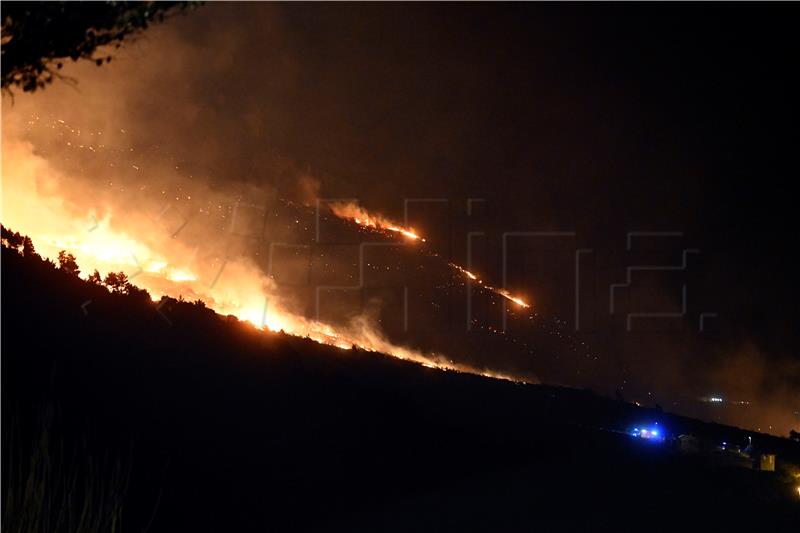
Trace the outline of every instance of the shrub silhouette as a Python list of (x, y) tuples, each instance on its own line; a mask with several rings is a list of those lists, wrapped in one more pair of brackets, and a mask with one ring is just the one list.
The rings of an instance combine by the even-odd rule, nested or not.
[(72, 275), (77, 276), (81, 273), (77, 263), (74, 255), (63, 250), (59, 252), (58, 258), (59, 268), (66, 273)]
[(24, 237), (18, 233), (8, 229), (4, 226), (0, 226), (0, 230), (2, 234), (2, 243), (4, 247), (17, 251), (21, 251), (24, 241)]
[(103, 281), (101, 276), (98, 270), (96, 268), (94, 271), (87, 279), (88, 282), (98, 285), (102, 285)]
[(112, 292), (122, 294), (127, 294), (129, 285), (128, 276), (123, 272), (109, 272), (106, 276), (103, 282)]

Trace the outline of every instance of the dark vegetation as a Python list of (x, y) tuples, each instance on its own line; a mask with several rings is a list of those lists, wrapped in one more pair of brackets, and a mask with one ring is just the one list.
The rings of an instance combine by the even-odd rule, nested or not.
[[(166, 298), (155, 304), (121, 276), (79, 280), (75, 258), (63, 253), (57, 266), (38, 257), (30, 240), (4, 229), (2, 257), (2, 367), (4, 531), (41, 531), (54, 529), (7, 529), (10, 495), (31, 495), (19, 486), (38, 463), (51, 465), (37, 495), (56, 494), (57, 510), (86, 504), (83, 494), (104, 495), (104, 507), (93, 503), (88, 513), (99, 522), (113, 515), (123, 530), (176, 531), (341, 531), (669, 530), (718, 530), (797, 531), (800, 506), (791, 476), (792, 463), (800, 464), (800, 445), (791, 441), (647, 410), (579, 390), (519, 384), (429, 369), (378, 354), (320, 346), (311, 340), (263, 332), (197, 304)], [(631, 424), (657, 422), (673, 434), (693, 433), (707, 448), (722, 439), (743, 443), (749, 435), (762, 450), (778, 453), (779, 472), (771, 473), (720, 464), (711, 452), (683, 455), (663, 444), (637, 440), (623, 433)], [(72, 499), (57, 496), (73, 485)]]
[(40, 418), (25, 421), (25, 431), (21, 432), (19, 411), (13, 409), (3, 423), (3, 531), (24, 532), (44, 532), (55, 531), (70, 533), (116, 532), (121, 531), (130, 475), (129, 465), (119, 457), (111, 458), (92, 451), (86, 443), (64, 440), (55, 424), (56, 410), (52, 404), (44, 404), (38, 409)]
[(58, 77), (64, 61), (83, 59), (93, 61), (99, 66), (112, 60), (109, 48), (119, 48), (126, 39), (147, 28), (150, 24), (163, 21), (168, 14), (189, 7), (193, 2), (107, 2), (7, 2), (3, 4), (2, 17), (2, 89), (6, 91), (16, 88), (31, 92), (41, 89)]

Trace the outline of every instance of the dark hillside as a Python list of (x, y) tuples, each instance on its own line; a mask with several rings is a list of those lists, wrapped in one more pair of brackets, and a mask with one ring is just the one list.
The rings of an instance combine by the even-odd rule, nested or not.
[[(36, 435), (43, 412), (52, 411), (48, 439), (74, 451), (53, 462), (80, 463), (84, 455), (101, 465), (92, 476), (109, 475), (103, 465), (122, 464), (130, 479), (123, 516), (128, 529), (139, 530), (153, 520), (149, 531), (328, 531), (601, 530), (697, 528), (699, 523), (714, 529), (797, 530), (800, 502), (785, 471), (800, 460), (797, 443), (642, 409), (583, 391), (521, 384), (429, 369), (377, 354), (332, 348), (303, 339), (262, 332), (193, 303), (165, 300), (156, 305), (140, 295), (111, 294), (104, 288), (60, 271), (40, 258), (2, 249), (2, 320), (3, 490), (9, 492), (9, 441), (23, 449)], [(704, 442), (747, 440), (778, 455), (779, 472), (771, 473), (721, 465), (708, 454), (679, 455), (666, 443), (647, 442), (624, 433), (631, 424), (657, 422), (672, 435), (691, 432)]]

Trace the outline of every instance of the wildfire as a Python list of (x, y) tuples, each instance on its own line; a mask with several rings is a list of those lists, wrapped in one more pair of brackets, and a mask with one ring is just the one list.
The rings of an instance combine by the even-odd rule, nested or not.
[[(202, 300), (210, 309), (224, 315), (232, 315), (261, 329), (303, 337), (344, 350), (355, 348), (385, 354), (440, 370), (474, 373), (494, 377), (489, 373), (447, 361), (443, 356), (433, 353), (424, 353), (391, 343), (366, 319), (356, 321), (347, 326), (337, 327), (293, 313), (284, 306), (272, 282), (256, 267), (243, 260), (231, 262), (224, 266), (224, 276), (201, 266), (177, 266), (166, 257), (157, 253), (153, 247), (113, 228), (110, 215), (98, 222), (94, 222), (94, 217), (74, 217), (58, 210), (48, 212), (47, 224), (39, 224), (44, 218), (28, 216), (26, 211), (5, 203), (3, 223), (32, 237), (40, 256), (56, 261), (60, 249), (76, 254), (84, 280), (96, 268), (102, 276), (109, 272), (122, 270), (138, 286), (145, 289), (156, 299), (162, 295), (179, 296)], [(170, 241), (169, 255), (173, 257), (190, 256), (190, 252)], [(4, 173), (5, 185), (9, 184), (9, 173)]]
[[(223, 315), (232, 315), (261, 329), (309, 338), (317, 342), (347, 350), (354, 348), (385, 354), (441, 370), (473, 373), (503, 379), (510, 378), (456, 363), (437, 353), (425, 353), (392, 343), (383, 336), (377, 326), (365, 317), (358, 317), (347, 325), (337, 326), (308, 318), (292, 311), (271, 279), (258, 267), (243, 256), (232, 258), (225, 257), (225, 236), (206, 230), (195, 248), (175, 238), (174, 228), (169, 228), (157, 214), (149, 216), (143, 211), (126, 210), (116, 211), (114, 202), (97, 199), (97, 208), (82, 209), (62, 192), (62, 186), (73, 195), (80, 186), (85, 198), (93, 197), (94, 189), (52, 167), (49, 161), (34, 153), (30, 144), (7, 138), (4, 130), (2, 169), (2, 223), (32, 238), (41, 257), (56, 261), (60, 250), (65, 250), (76, 255), (84, 280), (96, 269), (102, 277), (111, 272), (124, 271), (132, 283), (148, 291), (152, 298), (157, 299), (163, 295), (203, 301), (209, 308)], [(336, 215), (377, 230), (400, 234), (411, 241), (426, 242), (413, 228), (403, 226), (349, 204), (335, 204), (331, 207)], [(478, 279), (474, 274), (463, 271), (471, 279)]]
[(372, 215), (365, 210), (354, 203), (335, 202), (328, 205), (331, 210), (337, 217), (351, 220), (360, 226), (402, 234), (406, 237), (413, 240), (426, 241), (412, 228), (404, 227), (389, 220), (379, 215)]
[[(333, 202), (329, 206), (333, 214), (340, 218), (352, 221), (360, 226), (393, 232), (398, 232), (414, 240), (427, 241), (410, 228), (405, 228), (380, 215), (372, 214), (354, 203)], [(461, 266), (454, 263), (447, 263), (450, 267), (463, 274), (471, 280), (476, 281), (486, 290), (503, 297), (523, 308), (529, 308), (530, 304), (521, 298), (510, 293), (507, 289), (494, 287), (485, 283), (475, 274)]]
[(125, 234), (111, 229), (108, 219), (101, 220), (94, 232), (55, 236), (39, 234), (31, 224), (21, 224), (13, 217), (4, 219), (11, 227), (19, 227), (34, 239), (38, 252), (45, 258), (56, 260), (60, 250), (66, 250), (77, 255), (82, 270), (81, 277), (87, 278), (92, 269), (99, 269), (101, 275), (119, 269), (126, 272), (136, 285), (149, 291), (152, 298), (161, 295), (189, 295), (203, 301), (211, 309), (223, 315), (232, 315), (259, 328), (308, 338), (320, 343), (348, 350), (354, 347), (368, 351), (382, 353), (437, 369), (485, 374), (465, 366), (445, 362), (441, 355), (423, 353), (391, 343), (364, 319), (343, 327), (337, 327), (293, 313), (283, 306), (272, 284), (256, 267), (240, 261), (224, 266), (227, 272), (214, 284), (209, 283), (210, 277), (200, 269), (196, 272), (188, 268), (175, 267), (162, 257), (154, 254), (149, 247)]
[(472, 280), (482, 284), (483, 282), (478, 277), (478, 276), (469, 271), (462, 267), (454, 263), (449, 263), (449, 266), (463, 274)]
[(425, 239), (416, 234), (413, 230), (396, 227), (386, 227), (387, 231), (397, 232), (411, 239), (416, 240), (420, 240), (425, 243)]
[(504, 289), (492, 289), (498, 294), (504, 297), (518, 305), (526, 308), (531, 307), (525, 301), (518, 297), (514, 296)]

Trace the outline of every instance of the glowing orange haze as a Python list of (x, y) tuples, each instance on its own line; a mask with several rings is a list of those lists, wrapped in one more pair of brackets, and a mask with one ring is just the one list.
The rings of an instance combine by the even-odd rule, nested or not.
[[(359, 348), (382, 353), (435, 368), (475, 373), (496, 378), (513, 379), (493, 372), (474, 369), (450, 361), (440, 354), (424, 353), (388, 342), (367, 316), (359, 316), (346, 326), (338, 327), (305, 317), (290, 311), (274, 283), (255, 264), (241, 257), (225, 260), (184, 244), (175, 239), (151, 218), (126, 213), (123, 221), (116, 218), (112, 208), (107, 207), (102, 215), (93, 211), (82, 212), (59, 194), (60, 186), (79, 187), (78, 183), (63, 175), (45, 159), (35, 154), (32, 146), (26, 142), (4, 138), (2, 168), (3, 224), (32, 238), (39, 254), (55, 261), (60, 250), (67, 250), (76, 256), (84, 279), (96, 268), (102, 276), (111, 271), (124, 271), (134, 284), (147, 290), (155, 301), (163, 295), (201, 300), (218, 313), (233, 315), (258, 327), (304, 337), (343, 349)], [(398, 232), (416, 241), (421, 239), (412, 231), (369, 218), (377, 228)]]

